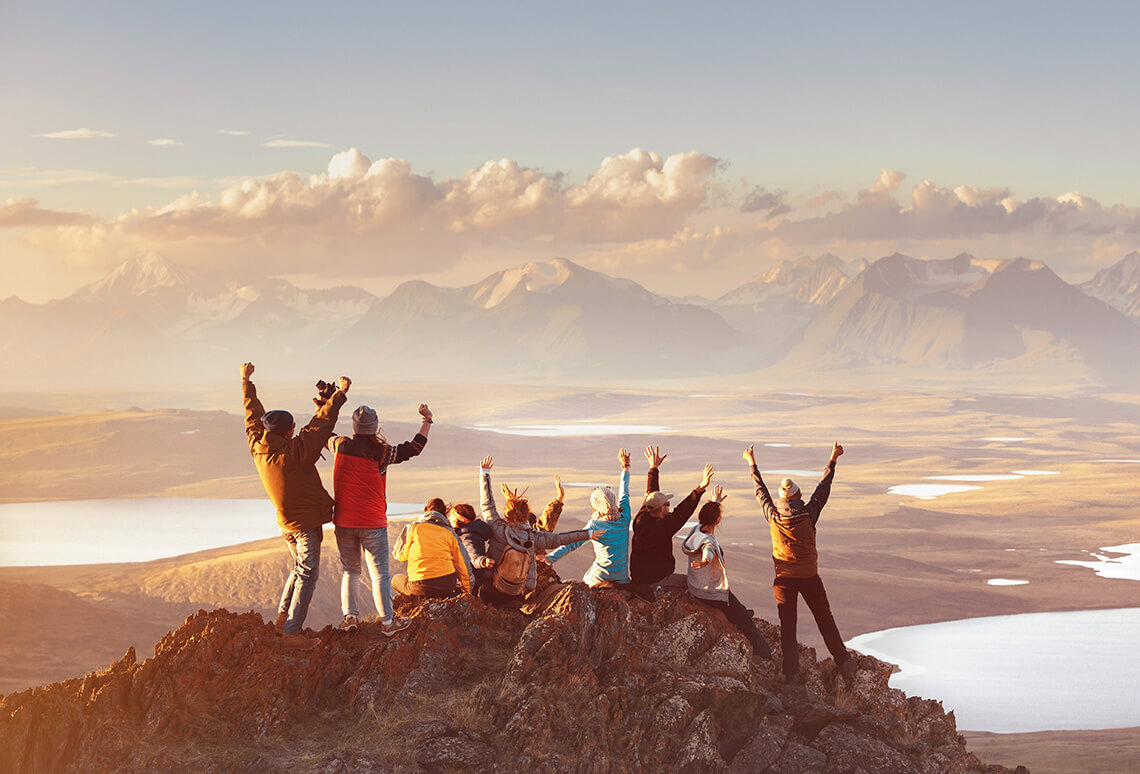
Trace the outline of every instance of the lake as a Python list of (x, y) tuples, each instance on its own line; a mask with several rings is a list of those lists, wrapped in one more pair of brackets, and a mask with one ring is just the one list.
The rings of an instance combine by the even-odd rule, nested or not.
[[(279, 536), (274, 508), (267, 499), (126, 498), (28, 503), (0, 504), (0, 566), (68, 565), (146, 561)], [(389, 503), (389, 517), (422, 512), (422, 505)]]
[(889, 684), (913, 696), (940, 699), (947, 710), (955, 710), (959, 729), (1011, 733), (1051, 730), (1101, 729), (1140, 726), (1140, 660), (1135, 657), (1136, 642), (1140, 639), (1140, 608), (1028, 614), (978, 618), (891, 629), (857, 636), (847, 643), (856, 650), (899, 665), (902, 671), (892, 676)]

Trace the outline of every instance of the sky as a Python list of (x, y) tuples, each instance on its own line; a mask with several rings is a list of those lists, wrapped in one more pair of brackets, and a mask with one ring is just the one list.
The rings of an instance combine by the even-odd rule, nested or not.
[(9, 2), (0, 7), (0, 295), (39, 301), (68, 294), (128, 258), (153, 253), (198, 269), (282, 275), (318, 287), (349, 282), (383, 293), (410, 276), (456, 285), (529, 259), (563, 256), (665, 293), (722, 294), (782, 258), (827, 253), (872, 259), (897, 251), (938, 259), (965, 251), (986, 258), (1028, 257), (1043, 260), (1069, 280), (1082, 280), (1140, 246), (1140, 102), (1134, 40), (1140, 9), (1128, 3), (867, 3), (846, 5), (745, 3), (299, 3)]

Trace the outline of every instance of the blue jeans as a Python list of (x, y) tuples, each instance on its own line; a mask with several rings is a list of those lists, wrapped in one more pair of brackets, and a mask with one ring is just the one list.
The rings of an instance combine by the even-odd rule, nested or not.
[(320, 561), (320, 549), (324, 531), (319, 527), (313, 530), (293, 532), (282, 531), (282, 536), (289, 548), (294, 563), (284, 588), (278, 612), (288, 615), (283, 631), (287, 634), (298, 634), (302, 629), (309, 605), (318, 580)]
[(389, 624), (393, 619), (393, 608), (388, 556), (388, 537), (386, 528), (348, 528), (338, 526), (334, 529), (342, 567), (341, 592), (342, 615), (358, 616), (355, 594), (355, 588), (361, 576), (361, 552), (369, 568), (373, 598), (380, 620)]

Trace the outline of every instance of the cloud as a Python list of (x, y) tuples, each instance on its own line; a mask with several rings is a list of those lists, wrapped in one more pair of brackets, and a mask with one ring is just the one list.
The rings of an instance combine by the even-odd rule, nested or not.
[(33, 243), (92, 265), (110, 265), (129, 255), (155, 250), (191, 262), (227, 265), (245, 261), (265, 271), (264, 260), (271, 259), (273, 272), (315, 271), (314, 260), (327, 272), (369, 276), (439, 269), (452, 265), (467, 251), (489, 247), (523, 250), (549, 244), (578, 245), (668, 237), (705, 204), (721, 162), (697, 151), (664, 157), (641, 149), (603, 159), (597, 170), (578, 183), (569, 185), (563, 173), (538, 170), (509, 159), (487, 162), (457, 177), (439, 180), (414, 172), (409, 161), (389, 158), (372, 161), (355, 148), (333, 155), (325, 172), (306, 178), (289, 170), (266, 178), (240, 180), (211, 199), (192, 192), (165, 205), (126, 212), (114, 218), (28, 235)]
[(114, 181), (120, 179), (118, 176), (103, 172), (93, 170), (73, 169), (42, 169), (34, 167), (25, 167), (0, 170), (0, 186), (7, 187), (52, 186)]
[(59, 226), (70, 226), (95, 223), (97, 219), (84, 213), (54, 211), (40, 208), (38, 200), (31, 198), (10, 198), (0, 203), (0, 228), (13, 228)]
[(329, 148), (336, 147), (332, 144), (314, 141), (285, 139), (274, 139), (262, 143), (262, 147), (278, 149), (281, 148)]
[(79, 139), (102, 138), (113, 138), (118, 136), (114, 133), (86, 128), (67, 130), (38, 134), (31, 136), (53, 139)]
[(160, 138), (156, 139), (147, 140), (147, 144), (160, 147), (169, 147), (182, 146), (184, 143), (174, 139), (166, 138)]
[(762, 186), (757, 185), (747, 194), (740, 208), (741, 212), (747, 213), (760, 212), (766, 213), (769, 218), (790, 213), (792, 209), (786, 202), (787, 191), (768, 191)]
[(219, 135), (232, 136), (249, 136), (251, 132), (243, 130), (236, 130), (218, 129), (215, 133)]

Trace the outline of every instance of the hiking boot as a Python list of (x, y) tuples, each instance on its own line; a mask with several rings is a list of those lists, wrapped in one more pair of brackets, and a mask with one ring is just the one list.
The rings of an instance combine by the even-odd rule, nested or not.
[(340, 630), (347, 631), (353, 630), (357, 628), (359, 624), (359, 620), (357, 616), (353, 615), (345, 615), (338, 627)]
[(408, 628), (411, 624), (410, 619), (404, 618), (393, 618), (390, 622), (381, 622), (380, 629), (381, 633), (385, 636), (390, 637), (401, 631)]
[(288, 617), (287, 613), (279, 613), (273, 624), (275, 632), (279, 635), (284, 634), (284, 627)]
[(292, 634), (286, 633), (282, 635), (282, 644), (285, 648), (305, 651), (315, 649), (320, 643), (319, 638), (311, 638), (298, 634)]
[(839, 672), (845, 682), (850, 684), (859, 667), (858, 661), (855, 657), (850, 657), (839, 666)]

